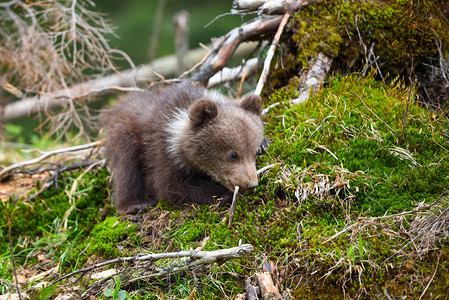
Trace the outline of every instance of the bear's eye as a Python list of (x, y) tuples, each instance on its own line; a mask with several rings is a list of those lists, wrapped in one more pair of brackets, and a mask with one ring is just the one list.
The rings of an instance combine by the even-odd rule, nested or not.
[(233, 151), (229, 154), (229, 159), (230, 157), (231, 161), (236, 161), (238, 159), (238, 155), (237, 154), (235, 151)]

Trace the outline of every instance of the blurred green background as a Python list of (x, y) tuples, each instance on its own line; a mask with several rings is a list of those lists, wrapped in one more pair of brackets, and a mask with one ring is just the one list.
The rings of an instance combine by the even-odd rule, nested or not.
[(97, 11), (106, 13), (108, 18), (116, 28), (116, 33), (119, 37), (109, 37), (111, 46), (117, 48), (126, 52), (133, 60), (137, 64), (145, 63), (149, 61), (149, 50), (151, 37), (156, 17), (157, 8), (160, 1), (164, 2), (163, 9), (163, 15), (157, 45), (156, 57), (160, 57), (166, 55), (175, 53), (173, 16), (180, 11), (185, 10), (189, 13), (189, 40), (190, 48), (197, 48), (199, 43), (208, 44), (211, 37), (219, 37), (242, 23), (242, 17), (227, 15), (219, 18), (206, 27), (205, 26), (218, 16), (230, 12), (232, 1), (176, 0), (135, 0), (131, 1), (113, 0), (96, 0)]

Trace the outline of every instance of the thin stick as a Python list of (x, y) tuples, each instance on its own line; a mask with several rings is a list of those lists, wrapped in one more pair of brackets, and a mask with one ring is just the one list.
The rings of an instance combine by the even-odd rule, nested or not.
[(179, 78), (183, 78), (187, 76), (187, 75), (191, 73), (205, 62), (208, 58), (211, 55), (212, 51), (211, 49), (207, 49), (208, 52), (205, 54), (201, 60), (188, 70), (182, 73), (179, 77)]
[(264, 66), (260, 77), (258, 83), (256, 87), (255, 94), (260, 96), (261, 93), (264, 85), (267, 79), (270, 67), (271, 61), (274, 55), (275, 50), (285, 26), (290, 16), (290, 13), (286, 13), (281, 21), (277, 31), (274, 38), (272, 42), (266, 58), (264, 62)]
[(355, 223), (351, 225), (342, 230), (330, 238), (321, 243), (322, 245), (327, 243), (332, 240), (338, 237), (344, 233), (352, 229), (354, 226), (359, 224), (360, 223)]
[[(357, 222), (347, 227), (336, 234), (322, 243), (323, 244), (327, 243), (343, 234), (344, 233), (348, 231), (353, 229), (356, 225), (361, 225), (365, 221), (374, 221), (383, 219), (387, 219), (396, 217), (400, 217), (406, 215), (429, 209), (435, 205), (442, 197), (449, 193), (449, 189), (440, 194), (440, 196), (432, 203), (430, 205), (419, 207), (414, 208), (412, 211), (408, 211), (396, 214), (379, 217), (368, 217), (370, 218), (363, 217), (359, 217), (358, 220), (362, 222)], [(393, 255), (386, 260), (385, 259), (384, 263), (387, 261), (398, 252), (410, 244), (411, 242), (409, 242), (409, 243), (399, 250)], [(422, 233), (421, 234), (412, 240), (412, 242), (417, 239)], [(438, 218), (445, 213), (444, 211)]]
[(230, 228), (233, 220), (234, 214), (236, 207), (238, 197), (239, 187), (240, 186), (235, 186), (234, 192), (233, 199), (229, 214), (228, 227), (229, 228)]
[(243, 91), (243, 87), (246, 77), (246, 63), (243, 64), (241, 79), (240, 82), (238, 89), (238, 98), (241, 98)]
[(257, 171), (257, 175), (259, 175), (267, 170), (268, 170), (277, 165), (277, 163), (273, 163), (275, 164), (271, 164), (264, 167), (258, 170)]
[(98, 141), (82, 145), (59, 149), (47, 152), (43, 152), (45, 153), (39, 157), (29, 160), (20, 162), (12, 165), (3, 169), (0, 173), (0, 181), (9, 175), (13, 171), (24, 167), (30, 165), (36, 164), (41, 162), (49, 157), (59, 154), (84, 150), (100, 146), (103, 142), (103, 140)]
[(434, 272), (431, 278), (425, 288), (423, 292), (418, 299), (420, 300), (424, 295), (429, 287), (435, 276), (438, 269), (439, 264), (440, 256), (438, 258), (436, 267)]

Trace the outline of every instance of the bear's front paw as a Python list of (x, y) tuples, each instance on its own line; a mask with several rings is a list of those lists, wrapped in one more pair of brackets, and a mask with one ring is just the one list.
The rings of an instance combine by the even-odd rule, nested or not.
[(156, 206), (157, 205), (157, 201), (150, 201), (148, 202), (142, 203), (129, 206), (125, 209), (122, 211), (126, 214), (134, 214), (143, 213), (145, 212), (151, 208)]

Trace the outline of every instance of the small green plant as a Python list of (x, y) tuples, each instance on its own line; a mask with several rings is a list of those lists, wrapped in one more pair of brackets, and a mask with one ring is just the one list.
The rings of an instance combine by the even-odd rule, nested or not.
[(121, 282), (122, 284), (120, 277), (116, 277), (115, 283), (115, 287), (113, 289), (111, 288), (105, 288), (103, 294), (106, 299), (120, 300), (124, 300), (129, 298), (129, 297), (128, 293), (124, 290), (121, 290)]

